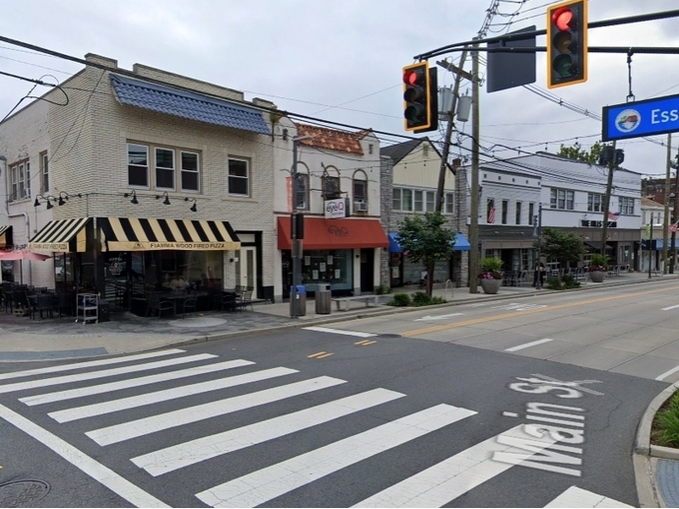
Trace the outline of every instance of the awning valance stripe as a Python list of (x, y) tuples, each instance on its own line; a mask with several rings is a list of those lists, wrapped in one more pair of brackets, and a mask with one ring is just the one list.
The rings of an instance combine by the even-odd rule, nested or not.
[(155, 219), (133, 218), (99, 218), (98, 223), (103, 233), (102, 249), (110, 251), (153, 250), (235, 250), (240, 249), (240, 243), (235, 233), (227, 221)]
[(28, 246), (29, 250), (34, 251), (59, 252), (84, 252), (86, 247), (86, 236), (85, 227), (92, 218), (76, 218), (74, 219), (54, 220), (50, 222), (44, 227), (29, 241)]

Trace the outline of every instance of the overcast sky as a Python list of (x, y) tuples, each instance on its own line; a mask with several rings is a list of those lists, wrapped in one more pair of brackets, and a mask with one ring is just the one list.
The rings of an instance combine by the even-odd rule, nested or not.
[[(1, 35), (80, 58), (90, 52), (117, 59), (119, 66), (128, 69), (139, 63), (246, 92), (247, 100), (257, 97), (271, 100), (284, 110), (364, 128), (394, 133), (380, 136), (384, 145), (403, 140), (402, 101), (401, 68), (413, 62), (413, 56), (475, 37), (484, 25), (492, 0), (285, 0), (115, 0), (3, 0)], [(586, 149), (601, 137), (601, 122), (549, 101), (523, 87), (487, 94), (483, 85), (480, 101), (481, 141), (484, 157), (511, 158), (519, 153), (514, 149), (557, 152), (561, 143), (572, 145), (577, 139)], [(548, 95), (601, 116), (602, 106), (625, 103), (629, 92), (627, 57), (623, 54), (589, 54), (589, 80), (583, 84), (551, 90)], [(589, 30), (589, 46), (679, 46), (679, 18)], [(679, 94), (679, 55), (637, 55), (632, 56), (632, 92), (636, 100)], [(0, 42), (0, 71), (51, 82), (62, 82), (83, 66)], [(498, 13), (492, 16), (488, 37), (535, 24), (538, 29), (545, 29), (545, 0), (499, 1)], [(666, 135), (617, 142), (626, 153), (625, 167), (643, 174), (665, 176)], [(677, 9), (677, 0), (589, 0), (589, 22)], [(31, 83), (0, 75), (0, 120), (34, 87)], [(537, 80), (534, 86), (547, 93), (545, 53), (537, 55)], [(439, 85), (452, 85), (453, 75), (439, 67)], [(452, 151), (468, 157), (470, 142), (463, 135), (464, 147)], [(679, 132), (672, 139), (672, 158), (679, 151)], [(456, 124), (460, 131), (471, 135), (471, 122)], [(446, 57), (457, 63), (459, 52), (431, 59), (429, 64)], [(444, 128), (428, 135), (435, 140), (443, 139)], [(537, 46), (545, 46), (545, 36), (537, 38)], [(39, 86), (32, 94), (39, 95), (47, 89)], [(463, 83), (462, 92), (470, 91), (469, 83)]]

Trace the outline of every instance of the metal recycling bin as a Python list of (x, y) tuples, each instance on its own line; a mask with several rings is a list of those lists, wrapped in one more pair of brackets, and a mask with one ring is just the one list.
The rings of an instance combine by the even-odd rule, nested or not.
[(305, 316), (307, 304), (306, 303), (306, 287), (303, 285), (296, 285), (296, 295), (293, 299), (293, 288), (295, 287), (290, 286), (290, 316)]
[(331, 314), (331, 293), (329, 284), (318, 284), (315, 295), (315, 314)]

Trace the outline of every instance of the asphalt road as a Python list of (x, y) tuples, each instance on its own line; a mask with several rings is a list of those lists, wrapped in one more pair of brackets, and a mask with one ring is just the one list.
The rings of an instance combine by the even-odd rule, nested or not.
[[(0, 365), (0, 441), (3, 451), (0, 484), (26, 478), (48, 482), (52, 490), (32, 505), (47, 507), (126, 506), (345, 507), (349, 506), (484, 507), (544, 507), (571, 494), (577, 486), (582, 506), (606, 496), (617, 504), (637, 505), (631, 454), (637, 423), (647, 404), (674, 376), (656, 382), (654, 372), (672, 367), (657, 366), (642, 378), (615, 371), (620, 363), (600, 369), (541, 359), (584, 350), (581, 364), (595, 364), (591, 348), (608, 348), (607, 340), (621, 340), (626, 323), (632, 336), (654, 321), (648, 339), (678, 327), (672, 314), (658, 307), (673, 291), (655, 286), (654, 291), (632, 289), (574, 294), (482, 306), (464, 306), (333, 324), (332, 330), (298, 330), (196, 345), (180, 351), (161, 351), (146, 357), (108, 358), (94, 365), (70, 362)], [(30, 372), (51, 367), (52, 372)]]

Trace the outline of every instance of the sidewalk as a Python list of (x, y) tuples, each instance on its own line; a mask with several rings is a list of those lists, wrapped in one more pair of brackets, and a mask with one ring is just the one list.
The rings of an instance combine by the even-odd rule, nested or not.
[[(385, 305), (394, 295), (385, 295), (379, 297), (379, 305), (366, 308), (363, 302), (353, 302), (350, 311), (338, 311), (333, 307), (331, 314), (316, 314), (314, 300), (308, 300), (306, 314), (295, 319), (291, 318), (289, 303), (257, 304), (250, 310), (239, 312), (204, 312), (185, 318), (144, 318), (128, 313), (112, 314), (110, 322), (87, 324), (75, 322), (74, 317), (31, 319), (0, 312), (0, 362), (17, 361), (60, 360), (106, 355), (117, 355), (197, 342), (223, 339), (239, 335), (249, 335), (259, 332), (323, 324), (361, 317), (407, 312), (413, 308), (400, 308)], [(638, 426), (635, 450), (633, 456), (640, 507), (675, 507), (679, 505), (679, 450), (675, 456), (663, 456), (649, 444), (651, 423), (656, 411), (673, 391), (671, 386), (657, 396), (648, 406)], [(548, 289), (537, 290), (531, 287), (502, 287), (496, 295), (482, 293), (470, 294), (468, 288), (435, 288), (433, 295), (445, 298), (448, 303), (430, 307), (434, 309), (483, 300), (490, 301), (520, 298), (546, 292), (556, 292)], [(631, 273), (607, 278), (603, 283), (588, 282), (575, 291), (586, 291), (604, 287), (634, 284), (652, 284), (659, 281), (679, 280), (679, 274), (649, 277), (647, 273)], [(396, 293), (412, 293), (422, 290), (418, 288), (396, 289)]]
[[(398, 313), (409, 309), (386, 306), (387, 302), (393, 298), (392, 294), (379, 296), (379, 305), (367, 307), (361, 302), (353, 302), (349, 311), (337, 311), (334, 306), (330, 314), (316, 314), (314, 300), (308, 298), (306, 314), (295, 319), (290, 317), (290, 303), (255, 304), (252, 311), (232, 312), (209, 311), (195, 314), (191, 317), (145, 318), (128, 313), (113, 313), (109, 322), (84, 324), (75, 322), (75, 317), (31, 319), (0, 312), (0, 362), (45, 360), (104, 355), (117, 355), (195, 342), (222, 339), (235, 335), (249, 334), (285, 327), (293, 328), (335, 322), (367, 315)], [(434, 289), (433, 295), (445, 298), (448, 303), (431, 307), (444, 307), (473, 301), (515, 298), (553, 290), (503, 286), (496, 295), (484, 294), (479, 286), (479, 293), (470, 294), (467, 287)], [(577, 292), (605, 286), (638, 283), (649, 283), (670, 278), (678, 278), (679, 274), (651, 277), (641, 272), (607, 278), (603, 283), (585, 283)], [(395, 293), (413, 293), (421, 290), (416, 288), (395, 289)]]

